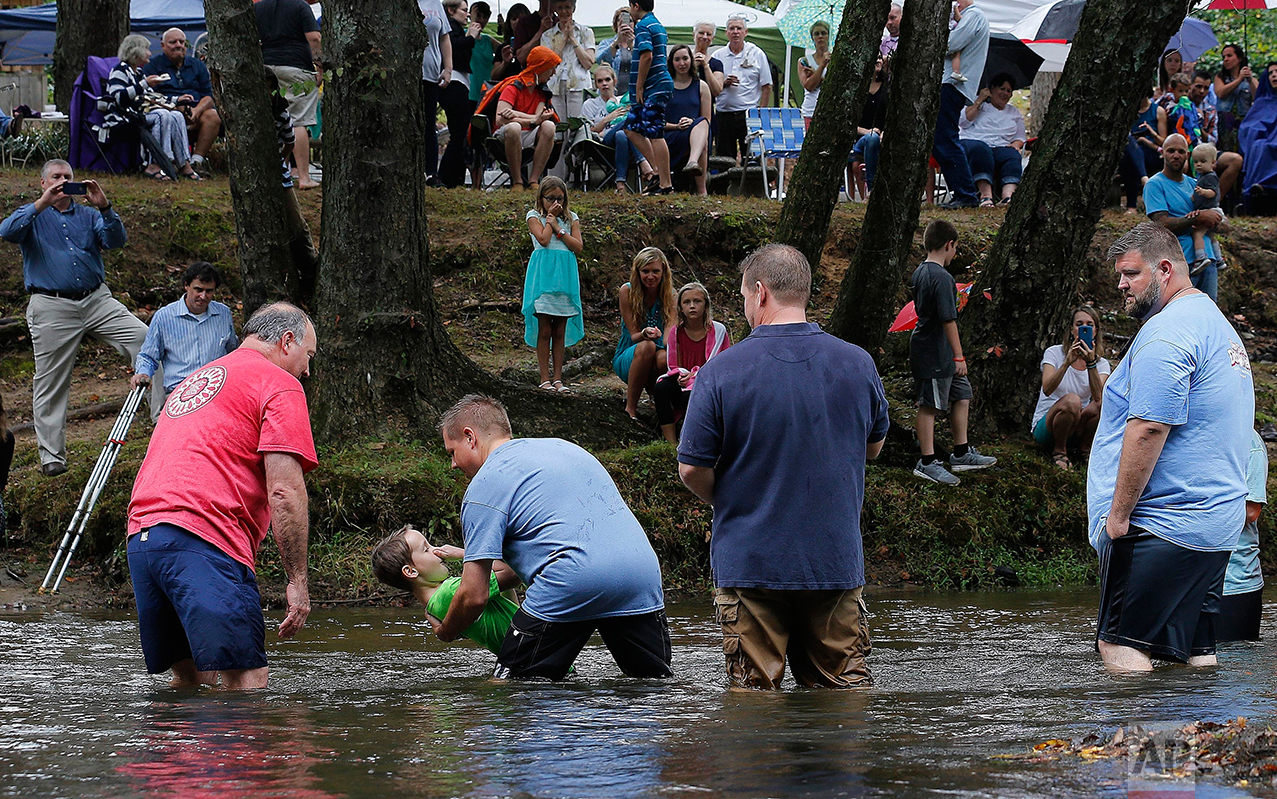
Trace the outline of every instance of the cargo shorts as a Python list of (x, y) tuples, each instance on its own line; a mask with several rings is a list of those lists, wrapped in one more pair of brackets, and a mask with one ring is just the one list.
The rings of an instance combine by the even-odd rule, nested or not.
[(802, 686), (841, 688), (871, 686), (872, 678), (866, 660), (872, 649), (861, 588), (846, 590), (785, 590), (729, 587), (716, 589), (715, 596), (716, 617), (723, 630), (723, 648), (729, 681), (733, 686), (779, 690), (787, 660), (795, 680)]

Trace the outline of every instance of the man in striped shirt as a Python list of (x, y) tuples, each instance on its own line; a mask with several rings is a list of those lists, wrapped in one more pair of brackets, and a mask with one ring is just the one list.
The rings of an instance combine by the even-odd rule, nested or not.
[[(189, 375), (210, 362), (237, 349), (239, 342), (234, 330), (230, 307), (211, 299), (221, 283), (220, 272), (208, 262), (198, 261), (188, 266), (183, 279), (185, 292), (183, 297), (159, 309), (153, 316), (144, 342), (136, 358), (134, 375), (131, 381), (134, 387), (149, 382), (158, 367), (162, 367), (163, 388), (165, 397)], [(152, 404), (152, 421), (157, 420), (164, 403), (156, 402)]]

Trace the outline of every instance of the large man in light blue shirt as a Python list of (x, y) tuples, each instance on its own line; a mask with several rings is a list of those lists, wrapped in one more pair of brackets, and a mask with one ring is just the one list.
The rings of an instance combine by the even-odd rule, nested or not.
[[(40, 182), (42, 193), (36, 202), (22, 206), (0, 224), (0, 237), (22, 247), (24, 284), (31, 297), (25, 312), (34, 352), (33, 417), (43, 474), (53, 477), (66, 471), (65, 420), (72, 370), (80, 344), (86, 333), (110, 345), (133, 361), (142, 345), (147, 327), (114, 298), (106, 284), (101, 250), (123, 247), (127, 238), (122, 221), (96, 181), (84, 181), (82, 185), (88, 205), (77, 203), (62, 189), (75, 178), (67, 161), (56, 159), (43, 164)], [(151, 399), (153, 406), (158, 402), (153, 391)]]
[[(1199, 228), (1209, 231), (1206, 237), (1208, 248), (1212, 249), (1212, 233), (1228, 233), (1229, 224), (1218, 209), (1193, 210), (1193, 201), (1196, 179), (1186, 173), (1189, 156), (1188, 142), (1179, 134), (1171, 134), (1163, 141), (1164, 169), (1151, 177), (1144, 188), (1143, 196), (1148, 217), (1176, 234), (1188, 263), (1194, 260), (1194, 230)], [(1195, 276), (1191, 276), (1193, 285), (1213, 299), (1217, 298), (1217, 265), (1213, 262)]]
[(1250, 363), (1240, 337), (1208, 297), (1192, 286), (1180, 245), (1166, 227), (1145, 221), (1110, 247), (1129, 315), (1146, 321), (1104, 387), (1101, 416), (1090, 458), (1087, 489), (1090, 541), (1101, 557), (1101, 593), (1097, 645), (1107, 667), (1125, 671), (1149, 671), (1153, 657), (1202, 666), (1215, 664), (1216, 626), (1227, 565), (1245, 521), (1246, 474), (1254, 415), (1254, 391)]
[(932, 153), (940, 167), (954, 198), (946, 205), (952, 207), (974, 207), (980, 203), (965, 151), (959, 142), (959, 116), (965, 107), (974, 103), (980, 81), (984, 71), (989, 43), (989, 23), (982, 11), (974, 5), (974, 0), (957, 0), (956, 5), (961, 19), (949, 33), (947, 52), (960, 54), (962, 72), (967, 78), (959, 81), (954, 73), (948, 74), (943, 82)]
[[(184, 297), (159, 309), (153, 316), (144, 342), (135, 362), (134, 387), (150, 381), (162, 365), (162, 387), (165, 398), (185, 378), (208, 363), (233, 351), (239, 343), (234, 331), (230, 307), (211, 299), (222, 281), (217, 269), (207, 262), (199, 261), (188, 266), (183, 278)], [(155, 403), (152, 407), (152, 419), (157, 421), (163, 403)]]
[(524, 602), (515, 616), (498, 655), (496, 677), (563, 679), (589, 638), (598, 631), (620, 669), (630, 677), (669, 677), (671, 653), (659, 564), (645, 532), (620, 495), (610, 475), (594, 457), (575, 444), (559, 439), (514, 439), (504, 407), (495, 399), (469, 394), (445, 413), (439, 427), (453, 464), (471, 479), (460, 510), (466, 560), (460, 585), (445, 618), (435, 632), (442, 641), (455, 640), (481, 615), (488, 601), (492, 560), (503, 559), (528, 586)]

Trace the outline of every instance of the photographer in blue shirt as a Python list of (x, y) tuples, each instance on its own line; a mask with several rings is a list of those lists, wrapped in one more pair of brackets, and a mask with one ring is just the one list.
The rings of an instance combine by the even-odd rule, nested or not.
[[(87, 333), (127, 356), (132, 364), (144, 341), (148, 327), (114, 298), (106, 284), (101, 250), (123, 247), (127, 237), (121, 220), (96, 180), (74, 183), (70, 164), (56, 158), (45, 163), (41, 171), (41, 195), (35, 202), (22, 206), (0, 224), (0, 237), (22, 247), (24, 284), (31, 297), (25, 313), (34, 351), (33, 416), (43, 474), (51, 477), (66, 472), (65, 419), (73, 367), (80, 343)], [(87, 204), (73, 202), (72, 191), (85, 196)], [(159, 401), (152, 390), (153, 406)]]
[(177, 103), (186, 116), (189, 138), (193, 142), (191, 163), (196, 170), (202, 172), (208, 152), (221, 129), (222, 121), (214, 103), (209, 71), (203, 62), (187, 54), (188, 41), (183, 31), (177, 28), (169, 28), (161, 39), (161, 53), (153, 56), (143, 69), (143, 75), (169, 76), (167, 80), (156, 85), (154, 89)]

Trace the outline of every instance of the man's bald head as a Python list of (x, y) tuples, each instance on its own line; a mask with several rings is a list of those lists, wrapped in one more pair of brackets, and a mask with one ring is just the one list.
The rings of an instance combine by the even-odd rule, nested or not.
[(1188, 143), (1186, 138), (1182, 135), (1178, 133), (1172, 133), (1166, 137), (1163, 143), (1163, 148), (1177, 144), (1180, 148), (1187, 150)]

